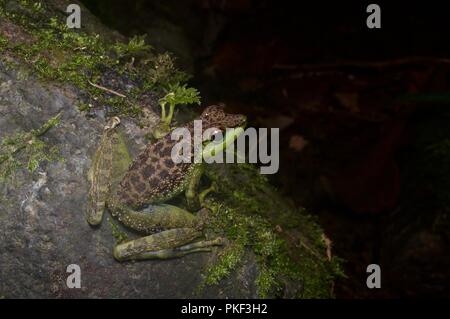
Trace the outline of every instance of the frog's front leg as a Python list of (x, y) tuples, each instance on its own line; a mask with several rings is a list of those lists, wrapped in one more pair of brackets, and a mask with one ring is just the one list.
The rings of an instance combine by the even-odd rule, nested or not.
[(217, 191), (217, 186), (214, 181), (208, 188), (200, 192), (199, 191), (199, 185), (202, 175), (203, 177), (205, 167), (203, 165), (199, 165), (199, 166), (195, 168), (189, 183), (186, 189), (185, 194), (188, 207), (191, 211), (195, 211), (202, 207), (206, 207), (204, 205), (205, 198), (209, 193)]
[(196, 166), (191, 174), (189, 182), (185, 191), (185, 195), (187, 203), (188, 209), (192, 211), (196, 211), (200, 208), (200, 204), (198, 194), (198, 190), (201, 178), (204, 172), (204, 166), (200, 164)]

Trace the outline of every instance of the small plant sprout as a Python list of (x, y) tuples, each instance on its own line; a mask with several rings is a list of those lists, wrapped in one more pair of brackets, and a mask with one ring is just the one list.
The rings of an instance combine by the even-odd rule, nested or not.
[[(161, 121), (160, 125), (156, 128), (154, 134), (156, 138), (160, 138), (170, 131), (170, 125), (172, 121), (174, 113), (175, 106), (180, 104), (184, 105), (189, 104), (200, 104), (200, 99), (199, 92), (194, 88), (187, 88), (186, 85), (181, 85), (177, 84), (169, 86), (169, 92), (164, 97), (159, 100), (159, 104), (161, 107)], [(169, 109), (165, 108), (168, 104)]]
[[(181, 86), (177, 85), (171, 86), (169, 90), (170, 92), (160, 99), (159, 103), (162, 109), (161, 119), (166, 125), (170, 125), (173, 117), (175, 106), (179, 104), (191, 104), (195, 103), (200, 104), (200, 100), (199, 93), (195, 88), (188, 88), (187, 89), (185, 85)], [(167, 103), (169, 106), (169, 111), (166, 115), (166, 107)]]

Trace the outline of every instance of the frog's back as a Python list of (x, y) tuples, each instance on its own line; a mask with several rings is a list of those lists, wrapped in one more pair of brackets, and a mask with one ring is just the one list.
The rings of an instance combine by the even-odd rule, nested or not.
[(135, 159), (119, 185), (117, 192), (120, 201), (128, 205), (136, 207), (142, 206), (146, 204), (164, 201), (178, 194), (184, 190), (186, 175), (190, 172), (191, 165), (187, 163), (174, 163), (171, 156), (172, 148), (177, 142), (172, 140), (169, 134), (153, 144), (147, 146)]
[[(183, 191), (194, 167), (193, 161), (193, 157), (195, 153), (193, 139), (195, 128), (194, 122), (191, 122), (183, 127), (189, 130), (191, 138), (191, 163), (175, 163), (172, 159), (171, 155), (173, 147), (180, 141), (171, 139), (171, 133), (165, 136), (154, 144), (150, 145), (135, 159), (130, 168), (119, 185), (117, 192), (120, 201), (133, 207), (139, 207), (147, 204), (161, 202), (167, 200)], [(246, 119), (245, 116), (237, 114), (226, 114), (223, 110), (223, 106), (211, 105), (204, 110), (199, 118), (201, 121), (203, 130), (214, 128), (223, 132), (227, 127), (237, 127), (244, 124)]]

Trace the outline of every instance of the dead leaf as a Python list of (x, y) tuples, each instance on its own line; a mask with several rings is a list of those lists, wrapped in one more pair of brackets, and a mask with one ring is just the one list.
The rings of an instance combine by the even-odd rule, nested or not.
[(356, 93), (336, 93), (335, 95), (336, 97), (342, 105), (350, 111), (355, 113), (359, 112), (359, 104), (358, 99), (359, 101), (359, 95)]
[(297, 135), (292, 135), (289, 142), (289, 148), (293, 149), (294, 151), (299, 152), (303, 150), (309, 143), (306, 139), (303, 138), (303, 136)]

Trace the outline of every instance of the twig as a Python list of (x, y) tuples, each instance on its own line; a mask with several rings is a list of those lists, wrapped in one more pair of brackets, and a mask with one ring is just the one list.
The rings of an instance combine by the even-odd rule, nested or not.
[(126, 96), (122, 94), (111, 89), (109, 89), (100, 85), (93, 83), (89, 80), (88, 79), (88, 83), (93, 86), (97, 88), (105, 91), (118, 96), (124, 98), (126, 98)]

